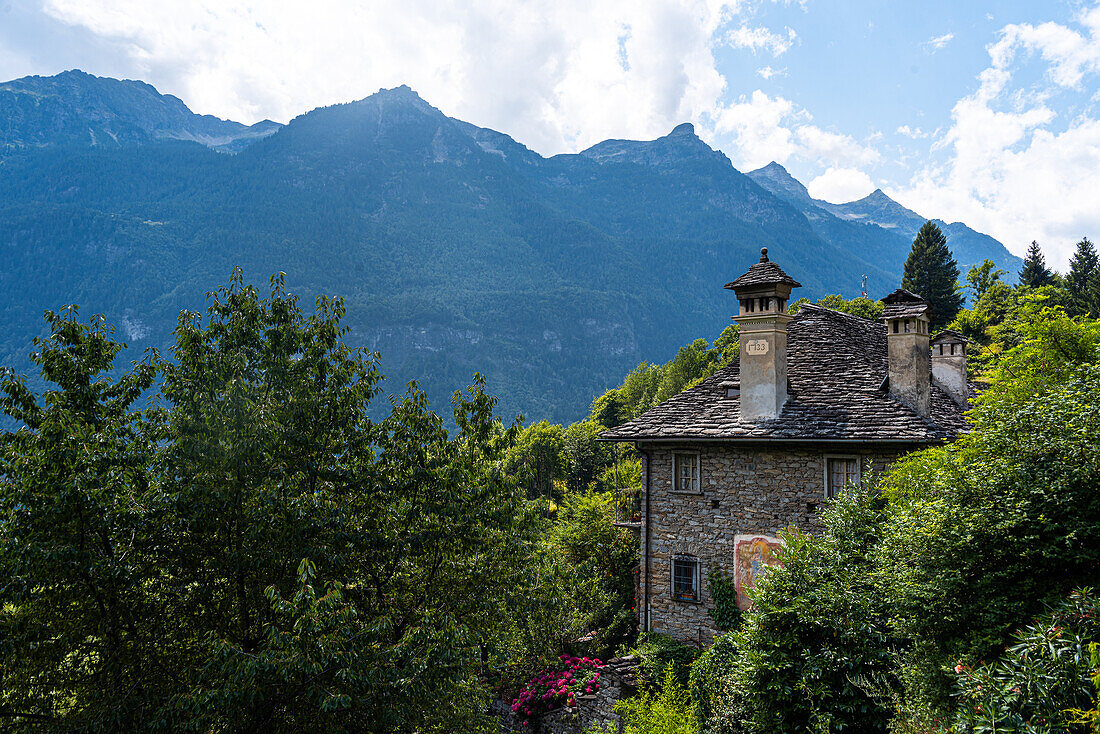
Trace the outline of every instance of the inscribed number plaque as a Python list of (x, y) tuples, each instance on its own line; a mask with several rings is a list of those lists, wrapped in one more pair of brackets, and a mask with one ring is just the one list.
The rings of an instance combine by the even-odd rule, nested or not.
[(765, 338), (746, 341), (746, 352), (750, 355), (766, 355), (769, 350), (769, 343)]

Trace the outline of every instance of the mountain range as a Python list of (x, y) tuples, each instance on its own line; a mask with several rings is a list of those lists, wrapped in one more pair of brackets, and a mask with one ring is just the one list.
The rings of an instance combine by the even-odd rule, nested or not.
[[(816, 200), (777, 163), (744, 175), (685, 123), (654, 141), (607, 140), (577, 154), (543, 157), (505, 134), (447, 117), (404, 85), (355, 102), (316, 109), (282, 125), (266, 121), (250, 126), (192, 113), (182, 101), (141, 82), (101, 78), (75, 71), (0, 83), (0, 364), (25, 373), (31, 337), (43, 331), (42, 310), (71, 302), (108, 317), (134, 351), (168, 345), (180, 310), (203, 311), (206, 292), (227, 281), (234, 266), (260, 288), (278, 270), (307, 307), (318, 293), (344, 296), (351, 343), (380, 351), (391, 392), (417, 379), (439, 406), (477, 370), (485, 374), (504, 414), (567, 421), (583, 416), (590, 401), (641, 361), (667, 361), (679, 346), (699, 336), (715, 338), (735, 311), (732, 296), (721, 287), (757, 260), (760, 247), (805, 285), (798, 296), (858, 295), (864, 275), (872, 298), (896, 289), (913, 234), (924, 220), (879, 192), (859, 201), (837, 205)], [(944, 227), (961, 267), (989, 258), (1011, 272), (1020, 264), (1000, 243), (959, 223)]]

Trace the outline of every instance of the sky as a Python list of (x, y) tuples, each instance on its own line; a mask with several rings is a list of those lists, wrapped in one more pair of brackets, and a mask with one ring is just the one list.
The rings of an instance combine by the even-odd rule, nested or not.
[(1100, 238), (1100, 0), (902, 1), (888, 0), (472, 0), (450, 4), (434, 0), (272, 0), (246, 3), (235, 0), (0, 0), (0, 80), (77, 68), (100, 76), (140, 79), (181, 98), (195, 111), (249, 123), (267, 118), (283, 122), (318, 106), (360, 99), (380, 89), (407, 84), (446, 114), (508, 134), (543, 155), (578, 151), (607, 138), (652, 139), (689, 120), (706, 143), (725, 152), (739, 170), (748, 171), (777, 160), (821, 199), (838, 202), (860, 198), (878, 188), (921, 215), (968, 223), (1021, 255), (1032, 240), (1040, 242), (1051, 265), (1064, 270), (1080, 237)]

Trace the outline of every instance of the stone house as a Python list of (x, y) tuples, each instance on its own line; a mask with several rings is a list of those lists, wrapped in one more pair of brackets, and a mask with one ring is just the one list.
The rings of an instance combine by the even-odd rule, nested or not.
[(708, 611), (713, 608), (707, 577), (713, 569), (735, 582), (739, 607), (748, 607), (746, 592), (774, 559), (780, 529), (820, 530), (821, 507), (833, 495), (913, 450), (955, 439), (966, 427), (964, 412), (973, 390), (966, 376), (966, 339), (951, 330), (930, 338), (930, 305), (919, 296), (901, 289), (887, 296), (881, 323), (807, 304), (794, 316), (787, 314), (787, 300), (798, 283), (768, 258), (764, 248), (760, 261), (727, 286), (739, 301), (740, 360), (631, 421), (601, 434), (604, 440), (633, 442), (644, 457), (638, 604), (641, 627), (705, 645), (718, 631)]

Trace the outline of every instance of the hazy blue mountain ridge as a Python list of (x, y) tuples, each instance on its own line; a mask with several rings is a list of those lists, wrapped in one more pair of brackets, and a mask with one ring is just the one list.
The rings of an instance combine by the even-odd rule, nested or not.
[[(135, 350), (167, 346), (181, 309), (204, 311), (206, 294), (238, 267), (262, 290), (272, 272), (286, 271), (288, 285), (308, 306), (318, 293), (344, 295), (351, 343), (380, 351), (389, 391), (399, 392), (411, 378), (420, 381), (439, 410), (475, 370), (485, 374), (504, 414), (572, 421), (584, 414), (590, 401), (641, 361), (666, 361), (683, 344), (699, 336), (715, 338), (735, 311), (734, 298), (721, 287), (758, 259), (761, 246), (806, 286), (796, 295), (857, 294), (862, 273), (876, 297), (896, 288), (901, 272), (883, 262), (871, 243), (822, 237), (809, 217), (737, 170), (684, 124), (656, 141), (607, 141), (581, 153), (543, 158), (504, 134), (449, 118), (403, 86), (355, 102), (312, 110), (228, 157), (195, 142), (148, 134), (135, 145), (101, 145), (60, 125), (37, 132), (26, 122), (20, 135), (40, 142), (0, 148), (0, 293), (0, 364), (25, 372), (31, 336), (42, 331), (41, 310), (78, 302), (86, 314), (105, 313)], [(162, 100), (146, 120), (131, 104), (132, 130), (168, 130), (174, 103)], [(840, 222), (855, 231), (886, 231), (876, 226)], [(89, 78), (99, 84), (112, 96), (119, 82)], [(117, 131), (121, 112), (107, 121)]]
[[(811, 197), (805, 186), (799, 182), (780, 164), (774, 162), (747, 174), (765, 188), (798, 207), (815, 225), (815, 229), (827, 240), (847, 238), (854, 243), (868, 236), (879, 241), (879, 254), (891, 269), (903, 265), (914, 237), (927, 218), (908, 209), (878, 189), (865, 197), (851, 202), (836, 204)], [(948, 244), (963, 273), (988, 258), (1010, 273), (1016, 273), (1022, 265), (1022, 259), (1010, 253), (1004, 245), (989, 235), (979, 233), (962, 223), (948, 223), (932, 218), (948, 238)], [(849, 224), (875, 228), (870, 230), (839, 225), (833, 218)]]
[(218, 150), (235, 151), (255, 140), (271, 134), (281, 126), (267, 119), (251, 126), (206, 115), (196, 115), (177, 97), (162, 94), (145, 82), (97, 77), (74, 69), (51, 77), (30, 76), (0, 84), (0, 148), (71, 144), (112, 147), (143, 144), (160, 139), (192, 140)]

